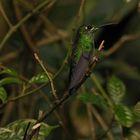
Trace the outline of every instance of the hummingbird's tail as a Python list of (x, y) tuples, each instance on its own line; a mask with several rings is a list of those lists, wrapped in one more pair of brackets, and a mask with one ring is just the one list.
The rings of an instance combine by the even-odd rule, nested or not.
[(69, 95), (73, 95), (76, 91), (77, 90), (73, 88), (68, 90)]

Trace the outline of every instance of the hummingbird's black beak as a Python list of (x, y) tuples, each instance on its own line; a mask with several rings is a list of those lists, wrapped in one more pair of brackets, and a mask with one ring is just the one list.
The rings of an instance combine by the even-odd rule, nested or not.
[(116, 23), (106, 23), (108, 24), (104, 24), (97, 27), (99, 28), (103, 28), (109, 26), (114, 26), (118, 24)]

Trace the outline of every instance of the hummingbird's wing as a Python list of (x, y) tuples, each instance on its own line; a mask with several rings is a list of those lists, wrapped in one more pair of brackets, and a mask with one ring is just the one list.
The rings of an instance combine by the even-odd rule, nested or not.
[(78, 63), (76, 63), (72, 60), (70, 68), (70, 76), (69, 87), (69, 91), (73, 89), (76, 89), (79, 85), (81, 81), (84, 77), (88, 69), (91, 55), (89, 52), (83, 52), (82, 55), (81, 55), (79, 60)]
[(73, 68), (71, 70), (70, 77), (69, 90), (70, 90), (77, 87), (80, 82), (84, 76), (86, 72), (89, 65), (89, 63), (87, 59), (83, 56), (81, 56), (79, 61), (77, 65)]

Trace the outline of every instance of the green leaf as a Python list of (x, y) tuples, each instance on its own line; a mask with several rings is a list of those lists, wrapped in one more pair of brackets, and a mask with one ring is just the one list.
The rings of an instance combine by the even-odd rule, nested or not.
[(120, 124), (126, 127), (131, 127), (135, 121), (135, 116), (131, 109), (126, 106), (121, 104), (118, 104), (114, 106), (114, 111), (116, 118)]
[(0, 99), (2, 102), (3, 104), (5, 102), (7, 98), (7, 94), (4, 88), (2, 87), (0, 87)]
[(138, 121), (140, 121), (140, 102), (138, 102), (134, 107), (134, 112)]
[(7, 84), (21, 84), (22, 82), (19, 78), (13, 77), (7, 77), (1, 80), (0, 81), (0, 86)]
[[(24, 135), (25, 133), (25, 129), (26, 131), (27, 126), (29, 123), (30, 122), (31, 124), (29, 128), (30, 129), (32, 128), (36, 121), (36, 120), (31, 119), (27, 119), (25, 120), (19, 120), (9, 124), (4, 128), (0, 128), (0, 140), (23, 140)], [(51, 126), (47, 124), (42, 122), (41, 125), (39, 132), (38, 139), (39, 140), (45, 140), (46, 137), (50, 134), (52, 130), (58, 127), (59, 126)]]
[(110, 95), (112, 99), (115, 103), (119, 103), (123, 98), (125, 94), (126, 90), (124, 83), (118, 78), (116, 76), (112, 76), (109, 80), (107, 84), (107, 90)]
[(16, 76), (14, 77), (18, 76), (18, 74), (15, 70), (11, 68), (10, 69), (8, 68), (3, 69), (5, 70), (0, 71), (0, 74), (9, 74), (11, 76)]
[[(35, 83), (47, 83), (49, 81), (48, 77), (46, 73), (42, 73), (40, 74), (39, 74), (35, 76), (32, 77), (29, 81), (30, 84)], [(49, 73), (49, 74), (52, 78), (52, 74)]]
[(87, 93), (86, 93), (79, 95), (78, 98), (79, 99), (84, 103), (87, 104), (85, 103), (89, 103), (97, 105), (99, 107), (105, 107), (106, 106), (106, 102), (105, 101), (101, 96)]

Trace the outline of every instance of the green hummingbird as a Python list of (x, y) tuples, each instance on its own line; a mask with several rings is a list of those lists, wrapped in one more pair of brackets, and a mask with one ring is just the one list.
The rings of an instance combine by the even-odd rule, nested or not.
[(94, 35), (94, 34), (99, 28), (96, 27), (92, 25), (82, 25), (84, 26), (80, 26), (76, 33), (76, 34), (75, 38), (73, 42), (73, 46), (71, 56), (70, 68), (69, 81), (69, 85), (68, 89), (70, 95), (71, 94), (76, 91), (80, 84), (82, 79), (86, 76), (86, 73), (93, 58), (95, 53)]

